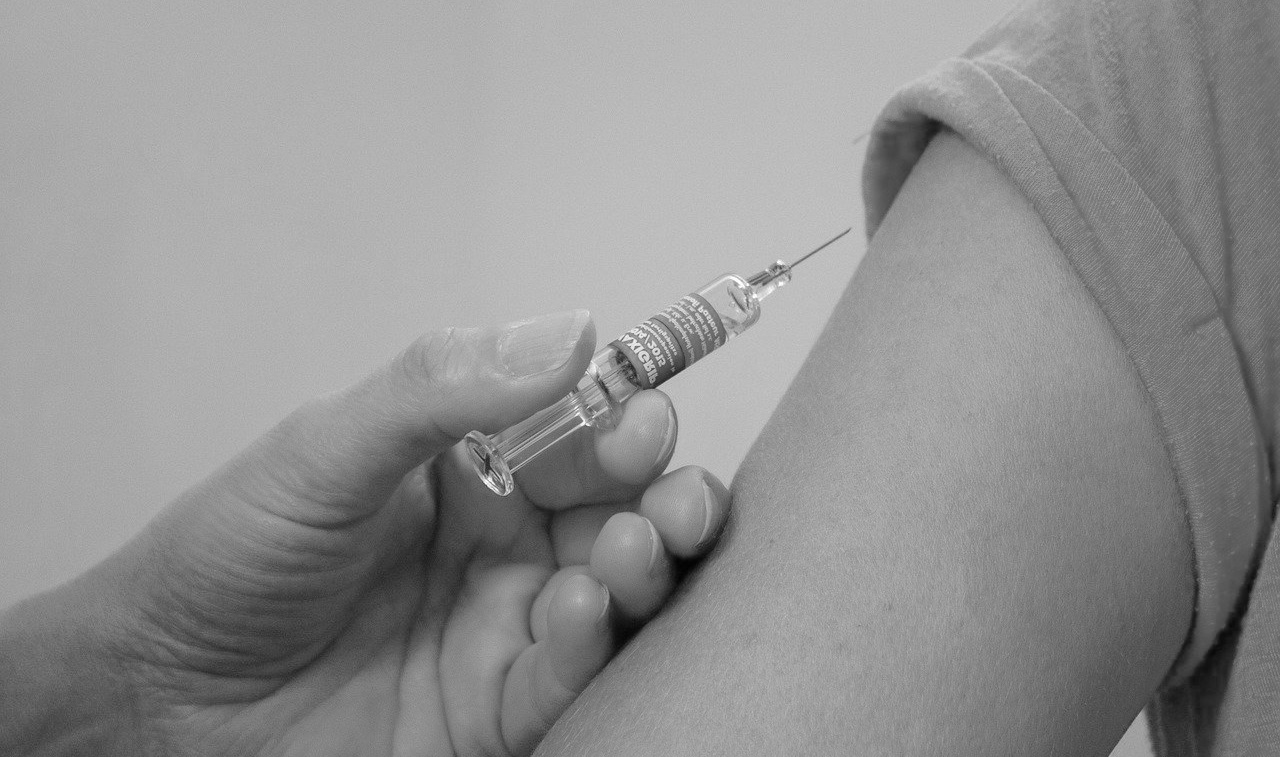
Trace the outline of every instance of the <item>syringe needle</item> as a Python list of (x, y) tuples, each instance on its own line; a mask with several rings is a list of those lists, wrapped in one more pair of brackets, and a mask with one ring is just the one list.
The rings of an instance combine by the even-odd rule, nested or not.
[(850, 227), (800, 258), (787, 267), (793, 268), (802, 262), (840, 239), (851, 231), (853, 227)]

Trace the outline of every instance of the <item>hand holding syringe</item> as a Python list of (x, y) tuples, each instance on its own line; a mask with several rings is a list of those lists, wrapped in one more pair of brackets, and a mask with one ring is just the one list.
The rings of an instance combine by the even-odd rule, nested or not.
[(792, 268), (847, 234), (848, 229), (789, 265), (780, 260), (748, 278), (726, 273), (630, 330), (594, 354), (583, 378), (572, 392), (557, 403), (492, 437), (473, 430), (464, 440), (477, 475), (495, 492), (504, 496), (514, 491), (513, 473), (548, 448), (584, 425), (611, 430), (621, 418), (621, 405), (638, 390), (656, 387), (753, 325), (760, 316), (760, 301), (790, 281)]

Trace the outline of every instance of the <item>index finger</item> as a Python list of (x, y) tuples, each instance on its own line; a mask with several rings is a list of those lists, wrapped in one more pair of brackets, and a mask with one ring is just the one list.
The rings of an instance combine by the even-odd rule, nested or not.
[(678, 424), (674, 408), (666, 394), (657, 390), (643, 390), (631, 397), (623, 407), (623, 417), (616, 428), (605, 432), (590, 428), (580, 430), (532, 461), (515, 475), (517, 486), (526, 498), (537, 507), (556, 510), (583, 504), (627, 501), (639, 498), (647, 486), (664, 471), (673, 453), (678, 433)]

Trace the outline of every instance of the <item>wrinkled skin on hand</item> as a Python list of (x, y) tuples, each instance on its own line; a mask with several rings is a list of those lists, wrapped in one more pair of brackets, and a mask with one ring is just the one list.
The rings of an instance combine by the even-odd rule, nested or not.
[(519, 328), (429, 334), (382, 370), (355, 387), (304, 406), (201, 484), (179, 498), (127, 546), (88, 574), (33, 603), (60, 603), (91, 619), (120, 709), (111, 742), (130, 754), (229, 755), (522, 755), (531, 752), (543, 734), (615, 652), (620, 639), (659, 610), (688, 561), (705, 553), (726, 521), (729, 494), (710, 474), (691, 466), (659, 477), (671, 455), (676, 428), (669, 400), (658, 392), (641, 392), (628, 403), (622, 423), (610, 433), (578, 433), (519, 473), (516, 493), (498, 498), (477, 479), (455, 441), (472, 428), (498, 430), (564, 394), (581, 374), (595, 336), (588, 321), (558, 325), (565, 358), (548, 369), (513, 374), (504, 358)]

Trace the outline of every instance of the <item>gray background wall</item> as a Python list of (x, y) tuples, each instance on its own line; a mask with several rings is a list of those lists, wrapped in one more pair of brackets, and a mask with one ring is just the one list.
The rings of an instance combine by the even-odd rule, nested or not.
[[(55, 584), (96, 562), (140, 527), (159, 507), (304, 399), (353, 381), (428, 327), (486, 323), (579, 306), (592, 308), (602, 336), (612, 336), (715, 274), (792, 258), (850, 224), (860, 228), (858, 136), (894, 88), (963, 46), (1007, 9), (1008, 0), (873, 0), (862, 2), (451, 3), (397, 0), (326, 2), (12, 0), (0, 5), (0, 447), (0, 606)], [(699, 462), (728, 480), (807, 351), (860, 256), (856, 241), (809, 261), (789, 289), (772, 299), (757, 329), (669, 386), (682, 420), (676, 463)], [(1116, 754), (1147, 755), (1143, 735), (1133, 730)]]

